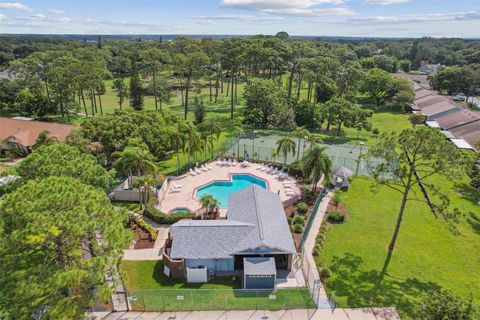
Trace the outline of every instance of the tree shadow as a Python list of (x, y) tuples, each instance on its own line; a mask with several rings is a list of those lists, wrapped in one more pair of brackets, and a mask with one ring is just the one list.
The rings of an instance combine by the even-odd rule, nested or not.
[(374, 269), (368, 270), (362, 270), (363, 259), (361, 257), (348, 253), (341, 257), (334, 257), (333, 262), (329, 267), (332, 272), (335, 276), (328, 282), (328, 287), (335, 291), (335, 295), (346, 297), (348, 306), (353, 307), (384, 306), (395, 306), (401, 314), (414, 318), (415, 312), (421, 298), (441, 289), (441, 286), (433, 282), (426, 282), (416, 278), (396, 278), (388, 274), (388, 267), (392, 259), (392, 255), (387, 255), (386, 259), (381, 270)]
[(455, 190), (460, 194), (462, 198), (467, 200), (475, 204), (479, 196), (476, 190), (468, 184), (466, 183), (456, 183), (455, 186)]
[(474, 231), (476, 233), (480, 235), (480, 216), (477, 215), (473, 212), (469, 212), (467, 219), (467, 221), (470, 225)]

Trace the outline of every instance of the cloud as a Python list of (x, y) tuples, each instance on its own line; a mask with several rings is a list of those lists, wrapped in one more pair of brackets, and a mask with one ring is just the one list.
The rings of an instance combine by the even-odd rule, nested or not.
[(384, 5), (382, 6), (397, 4), (406, 3), (410, 1), (408, 0), (365, 0), (364, 2), (365, 4), (376, 5)]
[(58, 15), (65, 14), (65, 11), (60, 9), (51, 9), (47, 11), (49, 12), (49, 13)]
[(342, 0), (279, 0), (275, 1), (261, 0), (221, 0), (221, 6), (229, 8), (238, 9), (261, 12), (264, 13), (282, 15), (305, 16), (318, 16), (333, 15), (337, 16), (344, 15), (353, 15), (356, 13), (351, 10), (344, 7), (322, 8), (318, 8), (319, 5), (339, 5), (345, 2)]
[(8, 18), (6, 15), (2, 14), (0, 14), (0, 23), (2, 21), (6, 21)]
[(475, 11), (465, 12), (440, 13), (420, 14), (411, 15), (395, 16), (380, 16), (364, 17), (352, 18), (348, 19), (348, 22), (358, 24), (395, 24), (418, 23), (431, 23), (446, 22), (463, 21), (480, 20), (480, 10)]
[(194, 20), (204, 20), (208, 21), (221, 20), (247, 21), (249, 22), (266, 21), (276, 21), (284, 19), (282, 17), (266, 16), (241, 15), (237, 15), (233, 14), (232, 15), (226, 14), (221, 14), (223, 15), (201, 16), (191, 16), (190, 18)]
[(34, 10), (25, 5), (18, 2), (0, 2), (0, 9), (11, 10), (17, 10), (30, 12)]

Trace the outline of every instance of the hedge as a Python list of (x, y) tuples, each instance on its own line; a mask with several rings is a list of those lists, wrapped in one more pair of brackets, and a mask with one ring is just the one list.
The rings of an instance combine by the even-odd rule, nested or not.
[(166, 214), (161, 212), (155, 208), (154, 207), (154, 201), (149, 201), (143, 214), (147, 217), (156, 222), (160, 224), (173, 224), (182, 219), (193, 219), (197, 216), (196, 215), (195, 213), (177, 213), (173, 215), (171, 214)]
[(157, 233), (155, 229), (149, 224), (142, 219), (135, 215), (129, 212), (130, 219), (136, 224), (143, 230), (148, 233), (149, 233), (151, 240), (155, 241), (157, 237)]

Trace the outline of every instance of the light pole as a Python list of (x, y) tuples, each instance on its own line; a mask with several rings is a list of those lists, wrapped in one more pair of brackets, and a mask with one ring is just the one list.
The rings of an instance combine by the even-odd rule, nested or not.
[(363, 141), (359, 143), (360, 145), (360, 153), (357, 159), (357, 165), (355, 175), (358, 176), (359, 167), (360, 165), (361, 159), (364, 143)]
[(255, 153), (254, 149), (255, 145), (254, 146), (255, 140), (255, 136), (257, 133), (257, 132), (255, 129), (253, 132), (253, 136), (252, 151), (252, 159), (254, 159), (254, 155)]

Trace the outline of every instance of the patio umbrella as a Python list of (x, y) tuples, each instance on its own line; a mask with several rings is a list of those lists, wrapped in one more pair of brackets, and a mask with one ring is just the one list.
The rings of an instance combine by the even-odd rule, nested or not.
[(353, 172), (349, 169), (343, 166), (337, 166), (333, 168), (332, 175), (335, 177), (339, 177), (345, 179), (347, 179), (353, 175)]

